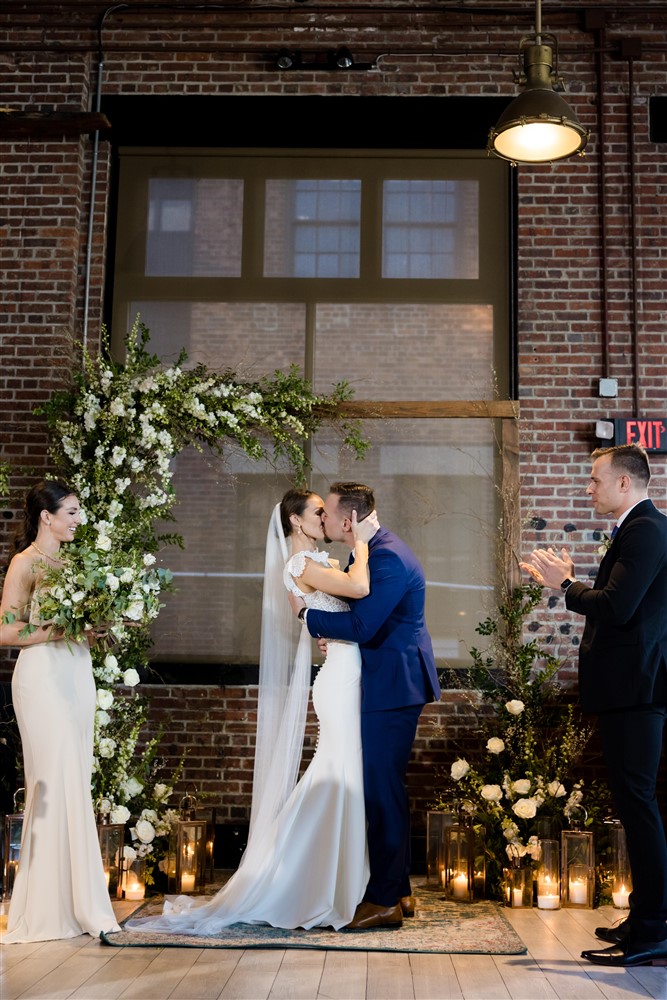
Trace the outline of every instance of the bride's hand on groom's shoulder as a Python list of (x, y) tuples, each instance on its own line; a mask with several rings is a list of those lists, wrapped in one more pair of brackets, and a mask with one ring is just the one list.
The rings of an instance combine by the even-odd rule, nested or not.
[(357, 512), (353, 509), (351, 518), (352, 530), (355, 540), (359, 540), (368, 543), (379, 529), (380, 525), (376, 510), (374, 510), (366, 517), (360, 521), (357, 520)]

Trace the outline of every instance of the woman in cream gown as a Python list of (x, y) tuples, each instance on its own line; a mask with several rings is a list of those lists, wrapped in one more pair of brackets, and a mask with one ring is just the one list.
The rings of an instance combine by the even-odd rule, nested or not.
[(71, 540), (79, 522), (79, 502), (65, 484), (49, 481), (35, 485), (26, 498), (24, 530), (17, 538), (3, 588), (0, 616), (12, 611), (19, 620), (0, 626), (0, 645), (21, 647), (12, 678), (12, 697), (21, 737), (25, 775), (26, 799), (19, 865), (9, 908), (7, 931), (2, 939), (3, 944), (70, 938), (86, 933), (96, 937), (103, 931), (118, 930), (104, 875), (90, 790), (93, 759), (93, 732), (96, 694), (88, 643), (65, 642), (50, 626), (40, 626), (29, 635), (19, 635), (31, 615), (36, 618), (40, 571), (42, 566), (57, 566), (60, 544)]
[[(307, 606), (345, 613), (350, 609), (344, 598), (362, 597), (369, 592), (367, 539), (378, 529), (374, 514), (355, 527), (355, 561), (348, 574), (341, 572), (315, 544), (324, 537), (321, 521), (322, 499), (311, 492), (290, 490), (273, 512), (269, 529), (264, 588), (257, 741), (249, 840), (237, 871), (215, 897), (205, 902), (182, 896), (167, 901), (161, 916), (127, 923), (129, 929), (216, 936), (233, 923), (267, 924), (283, 928), (343, 927), (351, 921), (368, 881), (360, 728), (360, 654), (357, 644), (329, 642), (327, 657), (313, 684), (312, 698), (319, 724), (318, 744), (313, 759), (297, 784), (296, 780), (303, 741), (311, 665), (311, 641), (306, 629), (295, 623), (284, 588), (304, 599)], [(295, 628), (300, 639), (294, 656), (292, 639)], [(285, 536), (291, 540), (291, 556), (286, 549)], [(289, 660), (287, 676), (282, 666)]]

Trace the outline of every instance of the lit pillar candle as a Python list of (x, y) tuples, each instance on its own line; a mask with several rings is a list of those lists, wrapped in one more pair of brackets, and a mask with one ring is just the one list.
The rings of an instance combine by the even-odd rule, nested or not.
[(144, 898), (145, 894), (145, 888), (143, 884), (139, 882), (133, 874), (129, 872), (125, 889), (125, 898), (131, 900), (139, 900)]
[(612, 892), (612, 898), (614, 907), (623, 909), (629, 907), (629, 892), (623, 883), (619, 891)]
[(195, 877), (193, 873), (183, 873), (181, 877), (181, 892), (192, 892), (195, 887)]
[(512, 891), (512, 907), (521, 907), (523, 904), (523, 893), (521, 888), (513, 888)]
[(588, 891), (588, 887), (586, 882), (578, 880), (569, 882), (569, 899), (572, 904), (584, 905), (587, 903)]
[(452, 894), (454, 898), (461, 899), (468, 897), (468, 879), (466, 875), (461, 873), (453, 877), (452, 882)]

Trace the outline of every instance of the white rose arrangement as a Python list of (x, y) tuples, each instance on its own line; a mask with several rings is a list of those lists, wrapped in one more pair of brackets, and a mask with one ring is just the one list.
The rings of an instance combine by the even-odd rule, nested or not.
[(564, 701), (556, 676), (561, 662), (534, 637), (524, 638), (525, 619), (540, 603), (543, 590), (532, 583), (514, 589), (499, 605), (495, 616), (479, 624), (476, 632), (491, 639), (489, 650), (471, 649), (473, 666), (465, 676), (461, 670), (452, 671), (452, 686), (469, 692), (470, 713), (479, 713), (480, 723), (476, 734), (478, 750), (470, 751), (470, 732), (467, 736), (465, 756), (454, 757), (437, 807), (458, 814), (466, 803), (473, 808), (472, 823), (485, 840), (487, 859), (487, 892), (502, 899), (502, 868), (521, 858), (532, 864), (540, 857), (539, 832), (551, 825), (554, 837), (575, 817), (581, 816), (584, 803), (589, 818), (603, 814), (609, 800), (605, 789), (592, 785), (584, 798), (583, 784), (575, 770), (592, 730), (577, 717), (573, 697)]

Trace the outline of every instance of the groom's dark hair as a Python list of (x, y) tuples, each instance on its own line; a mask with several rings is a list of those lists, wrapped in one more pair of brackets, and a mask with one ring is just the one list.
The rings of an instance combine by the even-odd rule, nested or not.
[(359, 483), (340, 482), (330, 485), (329, 492), (338, 496), (338, 506), (350, 519), (353, 510), (357, 510), (357, 518), (360, 522), (375, 509), (375, 500), (373, 492), (370, 487)]

